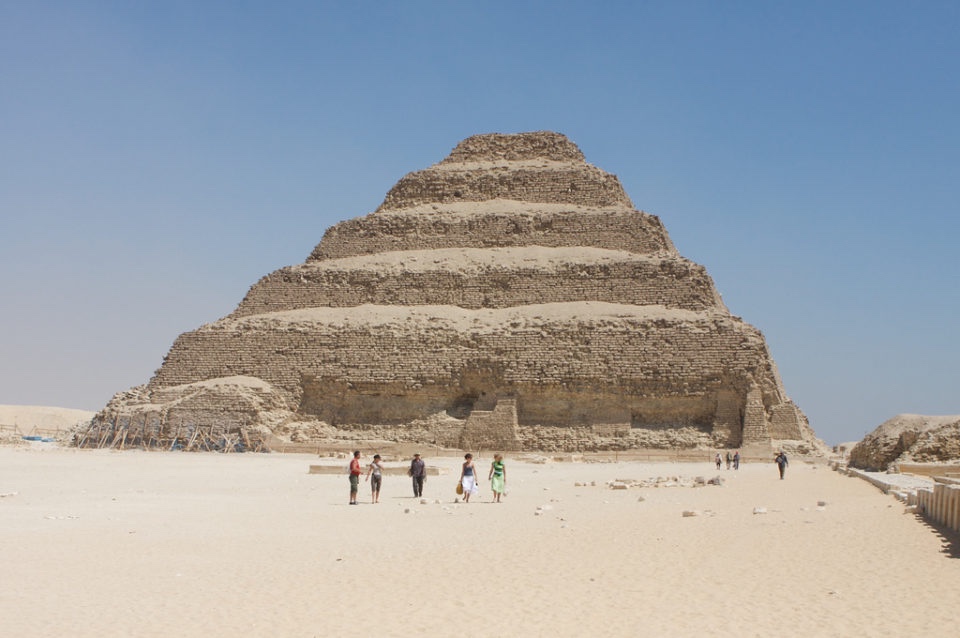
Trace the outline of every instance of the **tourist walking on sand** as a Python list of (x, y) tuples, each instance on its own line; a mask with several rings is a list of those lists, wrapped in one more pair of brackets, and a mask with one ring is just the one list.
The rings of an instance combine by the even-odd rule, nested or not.
[(495, 454), (488, 477), (491, 482), (491, 487), (493, 494), (493, 501), (497, 503), (501, 502), (501, 497), (505, 490), (506, 472), (502, 454)]
[(783, 451), (779, 451), (774, 460), (778, 467), (780, 478), (782, 481), (784, 478), (785, 470), (788, 464), (787, 457)]
[(361, 474), (361, 470), (360, 459), (361, 455), (360, 451), (353, 451), (353, 457), (350, 462), (349, 467), (350, 495), (350, 504), (352, 505), (357, 504), (357, 498), (359, 483), (359, 478)]
[(372, 499), (372, 503), (377, 504), (379, 500), (380, 491), (382, 483), (382, 470), (381, 457), (379, 454), (375, 454), (372, 462), (369, 466), (368, 472), (365, 480), (371, 481)]
[(422, 497), (423, 491), (423, 487), (426, 477), (425, 463), (422, 459), (420, 453), (415, 453), (408, 471), (408, 475), (412, 477), (413, 489), (414, 497)]
[(734, 454), (733, 459), (733, 464), (734, 470), (738, 470), (739, 469), (740, 459), (740, 454), (738, 449)]
[(720, 471), (722, 464), (722, 459), (720, 454), (718, 451), (715, 456), (715, 461), (716, 469)]
[(476, 468), (474, 464), (472, 454), (468, 453), (465, 456), (465, 461), (462, 466), (460, 481), (463, 491), (463, 498), (464, 502), (469, 502), (471, 495), (479, 491), (476, 478)]
[(731, 469), (732, 457), (730, 452), (729, 449), (726, 453), (725, 457), (726, 465), (726, 469), (729, 470)]

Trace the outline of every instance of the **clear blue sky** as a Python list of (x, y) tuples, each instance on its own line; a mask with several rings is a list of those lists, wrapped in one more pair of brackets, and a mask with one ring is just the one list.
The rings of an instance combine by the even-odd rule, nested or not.
[(573, 139), (593, 164), (618, 175), (637, 207), (660, 216), (682, 255), (706, 266), (732, 312), (764, 331), (787, 388), (821, 438), (831, 443), (858, 439), (895, 413), (960, 414), (958, 375), (960, 144), (960, 4), (953, 2), (365, 2), (12, 2), (0, 3), (0, 403), (100, 409), (115, 392), (148, 381), (178, 334), (228, 314), (261, 275), (303, 261), (331, 224), (372, 211), (399, 177), (441, 160), (459, 140), (476, 133), (556, 130)]

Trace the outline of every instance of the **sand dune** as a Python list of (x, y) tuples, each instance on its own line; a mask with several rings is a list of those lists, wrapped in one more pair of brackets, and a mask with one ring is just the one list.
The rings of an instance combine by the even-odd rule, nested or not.
[[(486, 493), (469, 505), (453, 503), (458, 458), (426, 459), (450, 472), (427, 480), (426, 505), (414, 500), (406, 477), (386, 476), (380, 505), (347, 506), (347, 477), (306, 473), (317, 457), (294, 455), (227, 455), (63, 450), (37, 447), (33, 449), (0, 448), (0, 540), (6, 550), (0, 599), (0, 623), (5, 636), (328, 636), (342, 633), (383, 635), (624, 636), (902, 636), (955, 636), (960, 594), (957, 540), (944, 538), (868, 483), (795, 460), (781, 482), (772, 463), (719, 472), (709, 464), (595, 463), (524, 463), (507, 458), (509, 495), (497, 506)], [(609, 479), (724, 477), (724, 486), (608, 488)]]

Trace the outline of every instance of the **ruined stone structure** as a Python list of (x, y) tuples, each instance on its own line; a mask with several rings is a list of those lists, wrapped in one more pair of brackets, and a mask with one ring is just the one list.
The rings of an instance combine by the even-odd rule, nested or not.
[(586, 163), (579, 149), (561, 134), (543, 132), (514, 135), (479, 135), (463, 141), (440, 163), (401, 178), (375, 212), (332, 226), (304, 264), (285, 267), (260, 279), (230, 316), (180, 336), (148, 385), (116, 397), (97, 418), (103, 423), (141, 418), (169, 428), (211, 423), (281, 430), (295, 422), (321, 423), (323, 432), (469, 448), (580, 450), (768, 444), (771, 439), (813, 439), (805, 417), (787, 397), (761, 332), (728, 312), (705, 269), (679, 255), (658, 217), (636, 210), (616, 177)]
[(960, 461), (960, 415), (944, 415), (938, 416), (907, 414), (900, 414), (884, 422), (870, 433), (851, 450), (849, 462), (851, 467), (873, 471), (885, 471), (892, 465), (914, 462), (936, 463)]

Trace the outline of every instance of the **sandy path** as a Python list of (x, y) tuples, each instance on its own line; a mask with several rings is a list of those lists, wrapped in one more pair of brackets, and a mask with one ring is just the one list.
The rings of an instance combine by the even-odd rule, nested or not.
[[(406, 477), (386, 476), (381, 505), (348, 506), (346, 477), (306, 474), (312, 456), (179, 454), (0, 448), (0, 495), (0, 521), (0, 540), (5, 550), (0, 591), (0, 635), (9, 636), (326, 636), (339, 632), (442, 636), (462, 633), (537, 636), (687, 636), (732, 633), (743, 636), (956, 636), (960, 601), (960, 564), (957, 539), (945, 539), (866, 482), (796, 461), (781, 482), (773, 465), (744, 465), (738, 473), (694, 464), (526, 464), (508, 459), (509, 496), (496, 506), (485, 492), (479, 503), (452, 504), (455, 473), (428, 479), (425, 505), (413, 500)], [(608, 479), (720, 475), (727, 479), (725, 486), (607, 489)], [(426, 460), (455, 470), (458, 459)], [(700, 516), (682, 517), (683, 510), (698, 510)], [(596, 487), (575, 487), (580, 482), (597, 481)]]

